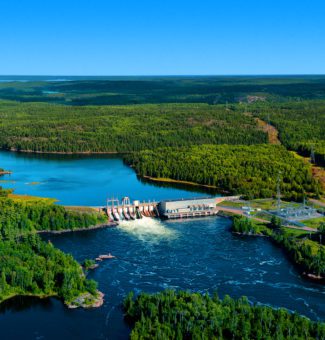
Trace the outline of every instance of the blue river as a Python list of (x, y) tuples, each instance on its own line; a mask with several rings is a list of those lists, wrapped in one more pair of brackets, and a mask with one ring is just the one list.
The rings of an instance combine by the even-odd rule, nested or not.
[[(59, 248), (72, 255), (79, 261), (110, 252), (115, 255), (115, 259), (104, 261), (88, 276), (99, 282), (99, 288), (105, 295), (105, 303), (101, 308), (89, 310), (69, 310), (57, 299), (14, 298), (0, 305), (0, 319), (1, 339), (127, 339), (130, 331), (129, 327), (123, 320), (121, 305), (124, 296), (130, 291), (141, 292), (155, 292), (166, 288), (185, 289), (202, 292), (218, 292), (221, 297), (227, 294), (237, 298), (245, 294), (251, 302), (285, 308), (298, 312), (315, 320), (325, 320), (325, 290), (323, 286), (303, 279), (282, 251), (265, 238), (243, 237), (229, 233), (230, 221), (219, 216), (199, 219), (178, 221), (163, 221), (147, 218), (122, 223), (116, 228), (57, 235), (46, 235), (44, 239), (49, 239)], [(77, 156), (37, 155), (0, 152), (0, 167), (13, 171), (13, 175), (1, 176), (1, 186), (14, 188), (16, 193), (56, 198), (64, 205), (104, 205), (107, 197), (129, 196), (133, 199), (147, 200), (201, 196), (214, 193), (203, 192), (194, 187), (159, 186), (139, 180), (133, 171), (118, 156)]]

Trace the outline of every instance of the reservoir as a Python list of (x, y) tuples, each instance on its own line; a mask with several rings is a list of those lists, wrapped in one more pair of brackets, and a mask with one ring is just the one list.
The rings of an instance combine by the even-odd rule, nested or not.
[[(135, 199), (148, 201), (184, 198), (196, 196), (207, 196), (207, 190), (199, 192), (199, 187), (187, 186), (182, 185), (174, 186), (158, 184), (138, 179), (133, 169), (125, 165), (121, 157), (114, 155), (98, 155), (92, 156), (36, 154), (5, 152), (0, 152), (0, 168), (13, 171), (12, 175), (0, 177), (0, 186), (15, 189), (15, 193), (46, 197), (57, 198), (60, 204), (69, 205), (102, 206), (106, 204), (106, 199), (114, 196), (120, 199), (125, 196)], [(215, 194), (210, 189), (210, 194)]]
[[(140, 220), (122, 222), (119, 227), (114, 228), (57, 235), (45, 235), (44, 240), (50, 239), (58, 248), (73, 255), (78, 261), (96, 257), (100, 254), (111, 252), (117, 258), (103, 262), (88, 275), (99, 283), (99, 288), (105, 295), (105, 303), (101, 308), (89, 310), (69, 310), (57, 299), (14, 298), (0, 305), (0, 317), (1, 339), (21, 338), (28, 339), (128, 339), (129, 327), (123, 320), (121, 305), (124, 296), (131, 290), (138, 292), (156, 292), (163, 289), (186, 289), (202, 292), (218, 292), (221, 297), (227, 294), (237, 298), (245, 294), (251, 302), (286, 308), (303, 314), (315, 320), (325, 320), (325, 290), (323, 286), (303, 279), (280, 249), (265, 238), (243, 237), (229, 233), (230, 221), (219, 217), (210, 217), (199, 219), (178, 221), (144, 218)], [(107, 196), (112, 195), (121, 197), (127, 194), (131, 199), (152, 200), (206, 196), (207, 192), (198, 192), (196, 187), (158, 186), (138, 179), (133, 171), (118, 156), (69, 156), (21, 154), (0, 152), (0, 167), (14, 171), (12, 175), (1, 176), (1, 186), (15, 188), (16, 193), (57, 198), (64, 205), (103, 205)]]

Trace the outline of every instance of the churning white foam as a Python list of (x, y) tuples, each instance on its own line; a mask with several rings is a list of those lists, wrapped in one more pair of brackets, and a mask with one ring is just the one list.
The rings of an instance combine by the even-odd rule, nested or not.
[(126, 232), (131, 234), (140, 239), (144, 241), (157, 241), (160, 239), (167, 239), (171, 238), (175, 236), (175, 231), (167, 228), (162, 222), (158, 219), (147, 217), (143, 217), (142, 219), (138, 219), (130, 221), (120, 221), (118, 228)]

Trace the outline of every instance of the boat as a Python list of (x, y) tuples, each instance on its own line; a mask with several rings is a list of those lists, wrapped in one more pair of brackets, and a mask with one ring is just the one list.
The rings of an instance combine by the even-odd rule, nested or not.
[(117, 258), (115, 256), (110, 253), (109, 254), (99, 255), (99, 257), (101, 260), (106, 259), (110, 259)]

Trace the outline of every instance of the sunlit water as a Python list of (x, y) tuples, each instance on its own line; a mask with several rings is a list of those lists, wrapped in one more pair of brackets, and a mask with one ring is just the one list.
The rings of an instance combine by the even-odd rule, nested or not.
[[(54, 198), (58, 199), (60, 204), (73, 205), (102, 206), (106, 204), (106, 199), (114, 196), (120, 199), (128, 195), (131, 199), (146, 200), (158, 200), (199, 196), (206, 196), (207, 192), (195, 187), (180, 185), (160, 185), (138, 180), (134, 170), (124, 164), (122, 158), (115, 155), (97, 155), (91, 156), (30, 154), (6, 152), (0, 152), (0, 168), (13, 171), (12, 175), (0, 176), (0, 186), (7, 188), (13, 188), (17, 193)], [(213, 190), (210, 194), (214, 194)]]
[[(149, 218), (133, 221), (124, 221), (116, 228), (112, 228), (68, 234), (43, 236), (45, 240), (50, 239), (59, 248), (71, 254), (79, 261), (89, 258), (94, 258), (101, 254), (112, 253), (117, 258), (101, 262), (99, 267), (89, 273), (89, 277), (98, 281), (100, 290), (105, 293), (105, 303), (101, 308), (92, 310), (67, 310), (60, 301), (54, 299), (38, 300), (26, 298), (22, 299), (16, 298), (1, 305), (0, 321), (1, 339), (126, 339), (130, 331), (123, 319), (121, 304), (124, 296), (131, 290), (136, 291), (156, 292), (166, 288), (181, 289), (212, 293), (217, 290), (221, 296), (228, 294), (234, 297), (246, 295), (251, 302), (286, 308), (297, 311), (315, 320), (325, 318), (325, 292), (323, 286), (308, 281), (302, 278), (285, 256), (282, 251), (265, 238), (241, 237), (229, 233), (230, 221), (219, 217), (210, 217), (198, 219), (171, 221), (163, 221)], [(127, 179), (134, 178), (125, 186), (132, 190), (139, 185), (140, 190), (133, 195), (144, 196), (143, 186), (148, 186), (153, 194), (156, 190), (168, 190), (175, 195), (193, 195), (193, 193), (173, 188), (158, 188), (140, 182), (130, 175)], [(29, 177), (37, 177), (40, 171), (30, 164), (26, 164)], [(130, 171), (121, 161), (114, 171), (118, 174)], [(47, 170), (45, 164), (42, 165), (46, 172), (52, 171), (53, 163), (49, 161)], [(70, 171), (78, 172), (78, 167), (69, 165)], [(109, 167), (107, 160), (103, 160), (105, 167)], [(95, 181), (89, 173), (88, 181)], [(90, 196), (90, 201), (94, 202), (95, 196)], [(72, 191), (71, 198), (78, 198)], [(60, 190), (53, 191), (60, 196)], [(88, 157), (88, 167), (92, 163)], [(43, 194), (48, 194), (48, 188)]]

